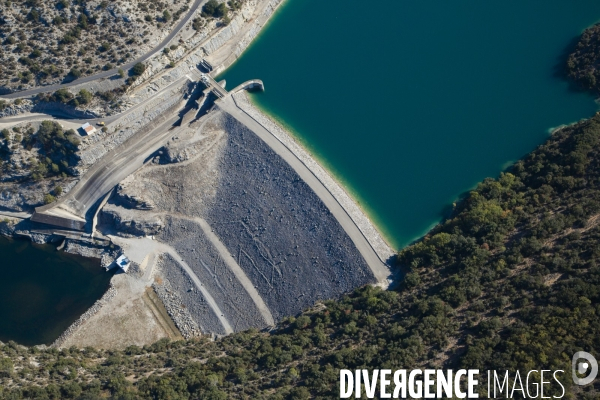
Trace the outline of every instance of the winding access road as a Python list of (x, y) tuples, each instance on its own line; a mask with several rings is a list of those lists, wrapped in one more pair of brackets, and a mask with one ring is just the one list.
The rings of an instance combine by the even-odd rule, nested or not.
[(1, 99), (13, 99), (30, 97), (39, 94), (58, 90), (59, 89), (74, 86), (104, 78), (110, 77), (118, 73), (119, 68), (127, 71), (136, 64), (147, 60), (165, 47), (181, 30), (190, 19), (201, 4), (208, 0), (195, 0), (189, 11), (184, 18), (180, 20), (171, 33), (161, 42), (149, 52), (135, 60), (124, 65), (97, 74), (84, 77), (65, 83), (50, 85), (12, 93), (4, 95), (0, 95)]
[[(172, 136), (177, 134), (177, 128), (170, 130), (180, 118), (178, 114), (173, 115), (164, 115), (160, 121), (154, 121), (151, 131), (146, 133), (137, 133), (122, 144), (111, 151), (88, 170), (74, 188), (64, 197), (57, 202), (36, 209), (36, 213), (50, 212), (54, 209), (61, 209), (77, 218), (85, 219), (87, 213), (93, 205), (122, 180), (143, 166), (147, 158), (164, 144)], [(179, 110), (184, 104), (177, 104), (176, 109)]]

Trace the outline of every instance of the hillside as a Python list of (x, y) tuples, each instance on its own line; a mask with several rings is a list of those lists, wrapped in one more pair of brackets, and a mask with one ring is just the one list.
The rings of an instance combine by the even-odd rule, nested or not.
[(14, 90), (67, 81), (113, 68), (131, 61), (142, 55), (153, 47), (189, 9), (190, 0), (167, 0), (163, 2), (151, 0), (109, 1), (62, 0), (58, 1), (18, 0), (5, 2), (0, 9), (0, 88)]
[[(600, 266), (600, 113), (588, 120), (559, 130), (546, 142), (496, 179), (487, 179), (457, 203), (452, 215), (421, 240), (398, 253), (398, 267), (407, 275), (398, 289), (388, 292), (372, 287), (363, 287), (339, 300), (325, 302), (297, 317), (287, 319), (272, 333), (245, 331), (214, 342), (199, 340), (171, 343), (164, 341), (143, 348), (131, 347), (123, 351), (25, 348), (12, 342), (0, 347), (0, 398), (81, 398), (232, 399), (278, 399), (339, 398), (339, 368), (471, 368), (503, 370), (560, 369), (568, 372), (560, 377), (568, 395), (563, 398), (596, 399), (600, 394), (600, 381), (585, 387), (574, 387), (570, 378), (571, 356), (581, 349), (598, 356), (600, 347)], [(560, 388), (556, 385), (544, 395), (560, 395)]]

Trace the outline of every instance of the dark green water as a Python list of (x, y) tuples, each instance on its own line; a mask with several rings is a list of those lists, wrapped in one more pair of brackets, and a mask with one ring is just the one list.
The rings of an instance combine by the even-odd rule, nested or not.
[(400, 248), (424, 233), (441, 218), (454, 200), (484, 178), (497, 176), (508, 164), (520, 158), (546, 139), (550, 128), (591, 116), (598, 108), (589, 95), (569, 91), (568, 85), (556, 75), (562, 67), (565, 53), (583, 29), (600, 19), (600, 2), (594, 0), (448, 1), (386, 0), (376, 3), (353, 0), (287, 0), (265, 30), (246, 53), (224, 75), (230, 89), (250, 78), (263, 79), (267, 92), (253, 96), (255, 103), (290, 129), (309, 150), (322, 161), (358, 200), (394, 247)]
[(10, 240), (0, 236), (0, 341), (12, 340), (25, 345), (50, 344), (105, 293), (108, 288), (111, 274), (102, 269), (99, 261), (56, 251), (54, 247), (49, 245), (34, 245), (24, 240)]

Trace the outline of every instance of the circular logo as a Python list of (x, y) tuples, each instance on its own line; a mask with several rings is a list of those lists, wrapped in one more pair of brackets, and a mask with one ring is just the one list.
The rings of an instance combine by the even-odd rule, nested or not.
[[(592, 355), (588, 353), (583, 351), (579, 351), (573, 355), (572, 362), (572, 374), (573, 382), (578, 385), (586, 385), (592, 382), (596, 377), (598, 373), (598, 364), (596, 359)], [(587, 373), (588, 375), (583, 378), (579, 378), (577, 374), (583, 375)], [(583, 359), (586, 361), (581, 361)]]

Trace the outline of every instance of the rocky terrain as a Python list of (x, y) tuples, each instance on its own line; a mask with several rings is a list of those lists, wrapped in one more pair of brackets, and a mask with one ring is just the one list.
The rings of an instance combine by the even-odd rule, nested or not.
[(162, 1), (140, 0), (114, 1), (101, 0), (82, 1), (64, 0), (49, 2), (31, 0), (25, 1), (5, 2), (0, 10), (0, 33), (2, 42), (0, 48), (0, 87), (7, 89), (23, 89), (35, 86), (56, 83), (110, 69), (135, 59), (146, 52), (163, 37), (167, 35), (173, 25), (189, 8), (190, 0), (166, 0)]
[[(205, 14), (202, 7), (197, 10), (190, 22), (176, 37), (169, 50), (155, 55), (147, 61), (145, 71), (128, 85), (127, 95), (123, 96), (122, 86), (127, 78), (120, 78), (95, 81), (66, 89), (59, 95), (51, 93), (49, 99), (55, 102), (22, 100), (6, 101), (0, 99), (0, 118), (13, 116), (28, 112), (70, 115), (82, 121), (102, 115), (120, 113), (106, 120), (106, 128), (91, 136), (81, 137), (76, 153), (77, 159), (67, 176), (43, 176), (43, 180), (31, 181), (32, 165), (30, 160), (38, 160), (40, 155), (37, 148), (26, 148), (22, 141), (24, 135), (14, 130), (37, 131), (40, 122), (11, 124), (0, 119), (0, 129), (6, 127), (8, 133), (5, 139), (0, 137), (0, 147), (4, 147), (6, 151), (0, 151), (3, 163), (0, 187), (0, 210), (17, 211), (29, 211), (45, 202), (65, 195), (77, 182), (77, 178), (109, 152), (136, 134), (140, 134), (149, 124), (181, 107), (182, 96), (188, 96), (194, 85), (189, 79), (198, 79), (197, 65), (203, 57), (228, 51), (231, 42), (245, 44), (236, 47), (238, 54), (249, 43), (272, 14), (281, 0), (249, 0), (227, 2), (231, 19), (228, 25), (222, 28), (224, 17), (220, 20)], [(82, 122), (72, 124), (66, 120), (60, 120), (65, 129), (77, 129)], [(71, 103), (75, 100), (90, 101), (77, 107)], [(113, 93), (108, 101), (104, 99), (106, 92)], [(109, 101), (108, 109), (100, 103)], [(7, 27), (0, 24), (0, 30)]]
[(179, 263), (169, 254), (164, 254), (159, 267), (162, 274), (161, 282), (153, 285), (157, 293), (165, 305), (169, 314), (173, 319), (182, 333), (184, 337), (188, 337), (198, 336), (202, 333), (210, 333), (223, 335), (227, 332), (225, 332), (217, 317), (211, 309), (206, 300), (197, 289), (187, 273), (181, 268)]
[[(158, 240), (170, 246), (193, 271), (217, 303), (224, 317), (235, 331), (266, 326), (265, 317), (258, 312), (259, 303), (249, 295), (248, 286), (244, 286), (244, 279), (249, 280), (275, 320), (297, 313), (318, 300), (337, 296), (354, 288), (374, 281), (374, 277), (360, 254), (342, 228), (316, 195), (287, 164), (253, 133), (226, 114), (215, 110), (193, 136), (169, 143), (160, 162), (179, 161), (173, 164), (149, 164), (120, 186), (117, 194), (109, 203), (113, 203), (102, 216), (104, 222), (140, 219), (137, 233), (156, 234)], [(162, 264), (163, 276), (177, 293), (200, 328), (211, 333), (222, 334), (223, 328), (204, 305), (205, 301), (175, 259), (166, 257)], [(132, 206), (131, 198), (150, 206), (144, 211)], [(176, 156), (186, 147), (196, 149), (193, 156)], [(161, 220), (146, 232), (144, 226), (148, 218)], [(215, 250), (224, 245), (227, 255)], [(133, 231), (126, 227), (124, 234), (131, 235)], [(238, 267), (244, 276), (234, 273)]]

